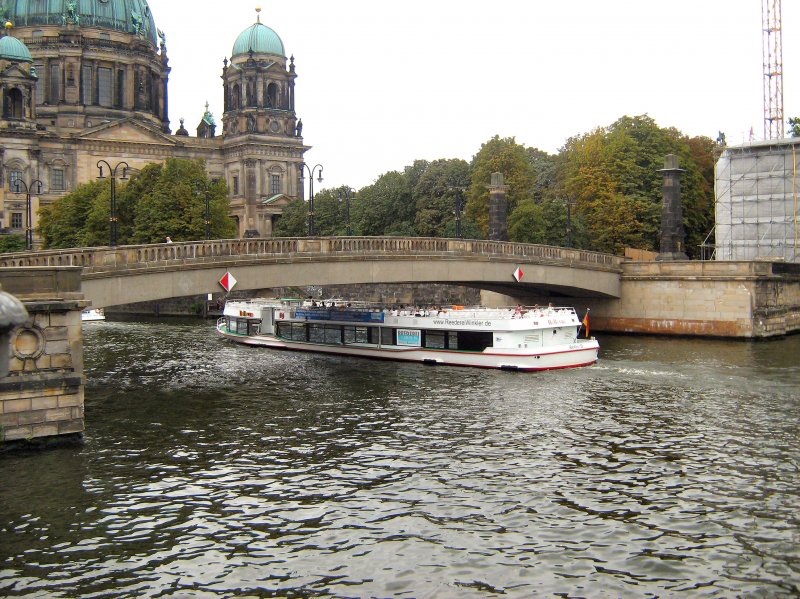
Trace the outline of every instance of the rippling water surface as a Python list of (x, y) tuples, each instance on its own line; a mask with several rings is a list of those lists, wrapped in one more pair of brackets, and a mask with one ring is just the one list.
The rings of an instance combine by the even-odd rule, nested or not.
[(800, 336), (764, 343), (601, 337), (601, 363), (586, 369), (525, 374), (403, 364), (269, 351), (232, 345), (215, 338), (210, 322), (98, 323), (85, 327), (87, 432), (82, 446), (0, 456), (0, 595), (31, 597), (389, 597), (406, 598), (535, 597), (787, 597), (800, 595)]

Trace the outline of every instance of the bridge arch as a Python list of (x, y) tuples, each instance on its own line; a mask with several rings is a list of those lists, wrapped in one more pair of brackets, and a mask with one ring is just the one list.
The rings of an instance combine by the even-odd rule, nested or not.
[[(615, 298), (620, 296), (621, 256), (550, 246), (478, 240), (390, 237), (332, 237), (328, 238), (276, 238), (217, 240), (151, 245), (71, 249), (0, 255), (0, 267), (30, 268), (60, 266), (80, 266), (83, 294), (95, 308), (203, 294), (221, 291), (219, 280), (225, 272), (231, 272), (237, 280), (239, 290), (253, 289), (376, 283), (443, 283), (475, 287), (513, 296), (557, 294), (568, 297), (590, 297)], [(518, 282), (513, 274), (518, 267), (524, 274)]]

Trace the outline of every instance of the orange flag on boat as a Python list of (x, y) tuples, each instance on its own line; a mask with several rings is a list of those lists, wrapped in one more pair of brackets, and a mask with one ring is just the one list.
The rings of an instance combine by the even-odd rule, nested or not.
[(589, 338), (590, 328), (589, 313), (589, 309), (587, 309), (586, 313), (583, 320), (583, 325), (585, 328), (585, 334), (586, 338)]

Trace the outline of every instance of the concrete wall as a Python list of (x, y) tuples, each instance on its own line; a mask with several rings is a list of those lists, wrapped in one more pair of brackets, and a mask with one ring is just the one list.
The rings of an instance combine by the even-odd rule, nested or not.
[(26, 269), (0, 269), (0, 283), (4, 290), (15, 295), (24, 305), (30, 316), (27, 322), (12, 329), (2, 342), (10, 344), (9, 375), (0, 379), (0, 441), (16, 441), (79, 435), (84, 429), (84, 397), (83, 342), (81, 323), (81, 311), (87, 304), (80, 292), (80, 268), (44, 268)]

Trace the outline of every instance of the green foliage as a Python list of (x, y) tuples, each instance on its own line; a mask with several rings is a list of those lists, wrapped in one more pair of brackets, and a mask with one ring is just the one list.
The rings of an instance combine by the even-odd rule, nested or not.
[[(118, 244), (161, 243), (168, 235), (175, 241), (205, 239), (205, 202), (208, 197), (212, 238), (233, 238), (236, 234), (236, 225), (229, 216), (228, 188), (222, 181), (209, 181), (203, 162), (169, 158), (165, 164), (149, 164), (126, 184), (116, 179), (116, 213), (118, 220)], [(110, 241), (110, 227), (111, 179), (86, 183), (41, 211), (39, 228), (45, 247), (58, 248), (108, 245)]]
[(401, 173), (397, 171), (392, 171), (380, 176), (375, 183), (360, 190), (357, 195), (357, 200), (351, 207), (351, 216), (355, 228), (360, 234), (369, 236), (394, 235), (401, 231), (413, 233), (414, 209), (408, 173)]
[(484, 236), (488, 235), (489, 221), (489, 186), (491, 182), (491, 174), (495, 172), (503, 173), (504, 183), (507, 188), (506, 196), (509, 214), (513, 211), (519, 203), (526, 199), (532, 199), (537, 174), (525, 147), (516, 143), (514, 138), (501, 138), (495, 136), (482, 145), (478, 153), (474, 156), (471, 164), (472, 174), (466, 209), (467, 217), (478, 224)]
[(466, 191), (469, 186), (469, 166), (466, 161), (458, 159), (452, 160), (438, 160), (428, 164), (426, 169), (420, 173), (413, 188), (412, 196), (416, 209), (414, 224), (414, 230), (417, 235), (427, 237), (446, 237), (448, 230), (452, 232), (449, 236), (455, 236), (456, 202), (462, 203), (462, 217)]
[(298, 198), (293, 200), (285, 207), (281, 216), (275, 225), (273, 232), (274, 236), (279, 237), (294, 237), (305, 236), (307, 233), (307, 220), (308, 204), (302, 199)]
[(800, 117), (789, 117), (788, 122), (791, 128), (790, 133), (792, 137), (800, 137)]
[(525, 200), (519, 205), (509, 217), (509, 238), (516, 242), (541, 244), (568, 247), (586, 248), (588, 244), (585, 220), (572, 209), (568, 210), (567, 204), (559, 199), (547, 199), (540, 202)]
[(208, 198), (211, 224), (211, 238), (232, 238), (235, 234), (235, 225), (228, 215), (229, 209), (226, 186), (221, 181), (209, 181), (202, 161), (168, 159), (162, 167), (160, 175), (152, 178), (153, 185), (136, 191), (140, 194), (136, 204), (132, 239), (134, 243), (161, 243), (168, 235), (173, 241), (196, 240), (205, 238), (205, 203)]
[(705, 238), (713, 222), (713, 180), (714, 142), (707, 138), (688, 138), (675, 129), (662, 129), (647, 115), (635, 117), (623, 117), (607, 128), (599, 128), (587, 134), (570, 139), (562, 150), (557, 187), (559, 194), (576, 203), (577, 214), (585, 218), (588, 225), (590, 249), (620, 253), (627, 247), (658, 251), (661, 214), (663, 177), (659, 170), (663, 168), (664, 158), (669, 153), (678, 155), (680, 167), (685, 170), (681, 183), (684, 221), (687, 237), (687, 252), (691, 256), (699, 253), (699, 243)]
[(110, 197), (109, 187), (109, 180), (104, 181), (92, 181), (79, 186), (75, 191), (58, 199), (52, 204), (41, 209), (39, 215), (39, 232), (42, 239), (44, 248), (68, 248), (83, 247), (89, 245), (106, 245), (109, 240), (108, 207), (105, 213), (105, 235), (102, 243), (88, 244), (87, 239), (93, 235), (88, 235), (88, 224), (95, 201), (102, 195), (104, 199)]
[(24, 235), (10, 234), (0, 235), (0, 253), (8, 253), (22, 251), (26, 250), (26, 239)]

